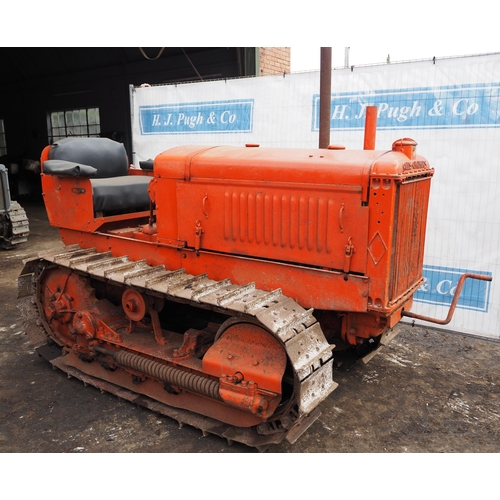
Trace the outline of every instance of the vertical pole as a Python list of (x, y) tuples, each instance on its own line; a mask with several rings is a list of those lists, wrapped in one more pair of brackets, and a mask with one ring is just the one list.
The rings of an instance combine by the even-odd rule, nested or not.
[(320, 86), (320, 112), (319, 135), (319, 148), (324, 149), (328, 148), (330, 141), (330, 135), (331, 93), (331, 47), (322, 47), (321, 50)]
[(367, 106), (366, 109), (365, 132), (364, 139), (364, 150), (374, 150), (375, 148), (376, 137), (377, 117), (377, 106)]

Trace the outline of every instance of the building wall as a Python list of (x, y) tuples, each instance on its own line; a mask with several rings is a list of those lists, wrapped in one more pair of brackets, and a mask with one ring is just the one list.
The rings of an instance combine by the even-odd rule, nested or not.
[(259, 50), (260, 72), (260, 76), (275, 75), (291, 72), (291, 58), (290, 54), (291, 52), (290, 47), (260, 47)]

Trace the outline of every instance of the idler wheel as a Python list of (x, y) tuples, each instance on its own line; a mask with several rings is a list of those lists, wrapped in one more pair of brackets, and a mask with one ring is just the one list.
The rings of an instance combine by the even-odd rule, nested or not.
[(127, 288), (124, 292), (122, 296), (122, 306), (125, 313), (128, 318), (133, 321), (138, 322), (142, 320), (148, 310), (147, 304), (145, 299), (141, 293), (136, 290), (132, 288)]
[[(152, 321), (153, 329), (156, 341), (160, 344), (164, 345), (165, 341), (163, 337), (158, 312), (162, 309), (164, 304), (163, 300), (158, 298), (145, 296), (133, 288), (127, 288), (122, 295), (122, 307), (127, 317), (132, 321), (137, 323), (141, 321), (148, 312)], [(131, 332), (132, 326), (129, 332)]]

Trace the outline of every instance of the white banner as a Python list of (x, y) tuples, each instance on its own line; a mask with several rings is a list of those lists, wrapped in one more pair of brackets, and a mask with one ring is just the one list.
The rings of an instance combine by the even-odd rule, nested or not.
[[(416, 294), (413, 311), (428, 316), (445, 318), (460, 276), (463, 272), (491, 275), (493, 282), (467, 280), (452, 321), (445, 329), (500, 339), (500, 288), (495, 279), (500, 269), (500, 55), (480, 56), (336, 70), (332, 71), (331, 144), (341, 144), (350, 149), (361, 149), (363, 145), (365, 107), (372, 104), (378, 107), (377, 149), (388, 150), (396, 139), (409, 136), (418, 142), (418, 153), (427, 158), (436, 171), (432, 183), (428, 222), (424, 273), (425, 283)], [(311, 73), (139, 88), (131, 88), (131, 97), (134, 163), (152, 158), (170, 147), (187, 144), (216, 145), (241, 145), (253, 143), (271, 147), (318, 147), (320, 73)]]

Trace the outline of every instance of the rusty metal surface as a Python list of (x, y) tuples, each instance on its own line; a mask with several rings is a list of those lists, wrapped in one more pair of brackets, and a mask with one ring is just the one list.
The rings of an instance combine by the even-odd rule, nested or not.
[[(173, 298), (189, 301), (191, 297), (198, 303), (215, 295), (211, 300), (215, 307), (220, 308), (218, 298), (227, 296), (229, 287), (232, 301), (225, 301), (225, 311), (233, 301), (239, 304), (237, 311), (244, 310), (249, 317), (280, 318), (267, 323), (267, 329), (276, 334), (277, 341), (284, 344), (289, 352), (289, 358), (297, 374), (296, 379), (298, 385), (295, 390), (299, 409), (294, 428), (295, 440), (308, 426), (299, 424), (304, 418), (311, 423), (314, 419), (309, 415), (319, 403), (327, 397), (337, 386), (333, 379), (333, 359), (331, 353), (332, 347), (326, 342), (319, 326), (310, 312), (304, 310), (288, 298), (283, 297), (280, 290), (268, 294), (252, 287), (246, 289), (247, 294), (235, 293), (235, 287), (227, 279), (218, 287), (204, 275), (196, 277), (182, 272), (170, 273), (162, 269), (160, 275), (167, 276), (167, 289)], [(58, 265), (55, 271), (56, 281), (43, 291), (51, 295), (55, 289), (66, 289), (67, 294), (56, 294), (57, 301), (47, 309), (49, 315), (66, 314), (65, 297), (82, 295), (77, 289), (81, 286), (84, 298), (89, 292), (84, 282), (67, 277), (65, 270), (77, 269), (80, 273), (88, 268), (93, 272), (102, 274), (107, 279), (114, 278), (116, 283), (134, 284), (137, 279), (145, 286), (144, 276), (150, 274), (141, 271), (149, 267), (142, 261), (136, 263), (122, 258), (118, 265), (112, 269), (100, 263), (109, 262), (110, 256), (106, 251), (100, 254), (93, 250), (83, 250), (76, 246), (59, 249), (54, 252), (45, 252), (42, 259), (28, 261), (20, 279), (19, 292), (21, 301), (30, 305), (24, 312), (28, 330), (35, 328), (38, 336), (40, 332), (40, 321), (37, 315), (36, 282), (41, 269), (50, 263)], [(272, 433), (272, 437), (264, 439), (250, 429), (239, 431), (231, 425), (230, 440), (244, 443), (262, 450), (269, 444), (283, 441), (291, 424)], [(248, 399), (243, 392), (243, 400), (233, 402), (233, 392), (221, 390), (221, 395), (228, 398), (228, 404), (240, 405)], [(127, 306), (132, 299), (137, 299), (139, 292), (123, 296)], [(55, 355), (46, 345), (38, 350), (42, 355), (49, 352), (51, 358)], [(149, 371), (143, 368), (141, 359), (141, 366), (131, 366), (136, 370), (147, 375)], [(88, 383), (87, 377), (97, 378), (90, 373), (77, 377)], [(260, 395), (253, 404), (264, 404)], [(155, 279), (152, 286), (159, 285), (162, 280)], [(75, 317), (74, 323), (78, 331), (79, 319)], [(276, 408), (279, 399), (268, 408)], [(81, 307), (89, 308), (84, 299)], [(171, 380), (157, 375), (158, 380)], [(168, 279), (173, 273), (176, 277), (173, 281)], [(194, 419), (190, 418), (183, 423), (192, 423)], [(130, 364), (117, 358), (120, 364)], [(224, 375), (220, 382), (226, 386)], [(176, 408), (190, 412), (186, 407)], [(39, 335), (36, 341), (40, 344), (41, 340)], [(65, 283), (63, 288), (58, 282)], [(48, 324), (42, 322), (48, 330)], [(85, 364), (81, 367), (87, 371)], [(175, 383), (180, 387), (184, 384)]]
[[(80, 380), (86, 385), (90, 385), (98, 389), (103, 393), (107, 392), (120, 398), (168, 417), (178, 422), (179, 426), (188, 425), (201, 430), (204, 436), (212, 434), (226, 439), (229, 445), (236, 442), (255, 448), (261, 452), (267, 450), (270, 445), (278, 444), (287, 438), (288, 432), (281, 432), (266, 436), (259, 435), (254, 428), (238, 428), (208, 417), (180, 408), (176, 408), (162, 403), (150, 397), (138, 393), (110, 382), (87, 374), (65, 363), (63, 357), (59, 356), (48, 360), (54, 367), (66, 373), (69, 378), (73, 377)], [(294, 427), (291, 437), (294, 441), (321, 415), (317, 412), (309, 417), (304, 424)], [(40, 351), (49, 357), (53, 354), (47, 349)]]
[[(131, 286), (142, 285), (141, 291), (162, 292), (167, 299), (191, 301), (209, 306), (218, 303), (218, 299), (231, 293), (232, 301), (226, 301), (223, 310), (228, 313), (239, 315), (243, 310), (248, 316), (258, 319), (270, 316), (276, 319), (271, 321), (264, 319), (262, 324), (281, 341), (296, 373), (299, 385), (296, 391), (299, 396), (298, 403), (301, 415), (305, 415), (336, 389), (337, 385), (333, 380), (332, 346), (327, 342), (319, 325), (311, 314), (304, 314), (305, 310), (289, 298), (282, 295), (280, 289), (270, 293), (253, 289), (242, 295), (236, 293), (238, 287), (226, 280), (221, 287), (213, 287), (216, 283), (205, 275), (195, 276), (182, 272), (164, 270), (151, 281), (144, 280), (140, 271), (150, 269), (145, 261), (134, 262), (125, 257), (118, 267), (111, 268), (98, 265), (100, 260), (108, 261), (110, 255), (106, 252), (99, 253), (94, 249), (82, 250), (77, 244), (51, 253), (44, 253), (42, 261), (56, 263), (63, 268), (85, 271), (91, 276), (107, 278), (111, 282), (126, 283)], [(316, 379), (315, 372), (321, 373), (322, 386), (311, 382)], [(285, 302), (287, 307), (278, 307), (278, 310), (266, 307), (272, 304), (280, 306), (281, 302)], [(211, 293), (199, 293), (210, 286)], [(306, 384), (303, 390), (299, 388), (302, 384)], [(315, 390), (308, 389), (314, 386)]]

